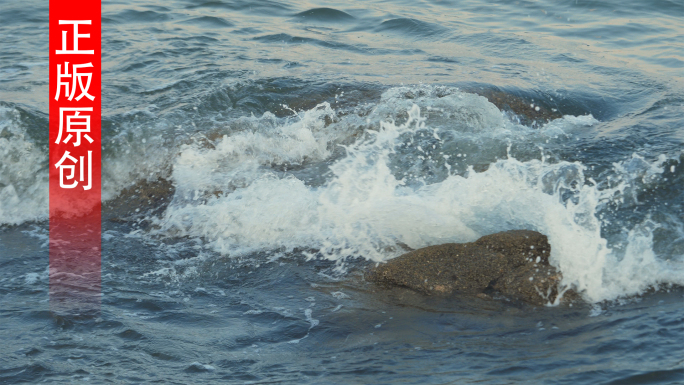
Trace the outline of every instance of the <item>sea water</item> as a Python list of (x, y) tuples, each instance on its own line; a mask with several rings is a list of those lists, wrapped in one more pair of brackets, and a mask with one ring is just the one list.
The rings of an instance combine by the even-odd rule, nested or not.
[[(416, 1), (331, 2), (152, 0), (102, 3), (103, 193), (102, 311), (98, 318), (51, 314), (48, 295), (48, 71), (48, 5), (33, 1), (0, 4), (0, 379), (4, 382), (185, 383), (466, 383), (470, 382), (619, 383), (670, 383), (684, 380), (684, 192), (684, 31), (682, 2)], [(561, 285), (581, 293), (583, 303), (537, 308), (504, 299), (424, 297), (402, 289), (384, 291), (363, 280), (363, 269), (399, 256), (407, 250), (449, 242), (470, 242), (481, 236), (511, 229), (532, 229), (547, 235), (552, 249), (549, 261), (564, 274)]]

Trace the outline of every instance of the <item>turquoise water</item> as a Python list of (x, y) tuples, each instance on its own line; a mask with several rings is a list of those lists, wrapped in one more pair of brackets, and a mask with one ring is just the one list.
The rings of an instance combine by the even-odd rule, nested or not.
[[(681, 1), (623, 2), (564, 1), (367, 1), (363, 2), (195, 1), (104, 2), (102, 7), (103, 219), (102, 311), (99, 317), (54, 314), (49, 311), (47, 225), (48, 8), (44, 2), (0, 3), (0, 383), (74, 382), (111, 383), (571, 383), (675, 383), (684, 381), (684, 189), (684, 80), (684, 5)], [(425, 298), (409, 291), (380, 289), (362, 279), (365, 267), (399, 256), (404, 248), (473, 240), (482, 235), (521, 227), (547, 233), (552, 247), (551, 263), (562, 271), (565, 284), (582, 293), (584, 304), (537, 308), (507, 300), (487, 301), (476, 298)]]

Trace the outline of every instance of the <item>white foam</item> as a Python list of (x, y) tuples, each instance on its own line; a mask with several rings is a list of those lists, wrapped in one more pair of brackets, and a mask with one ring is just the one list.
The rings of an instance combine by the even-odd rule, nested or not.
[(252, 117), (237, 122), (236, 126), (257, 126), (261, 131), (247, 130), (239, 131), (230, 136), (223, 136), (213, 148), (202, 147), (194, 143), (182, 146), (181, 152), (174, 165), (173, 178), (177, 191), (177, 196), (192, 200), (197, 199), (200, 192), (217, 190), (224, 191), (249, 185), (263, 174), (258, 171), (261, 166), (272, 164), (300, 164), (306, 161), (321, 161), (330, 155), (329, 143), (335, 140), (338, 134), (333, 126), (326, 127), (325, 118), (333, 118), (335, 114), (328, 103), (323, 103), (284, 124), (278, 124), (274, 115), (268, 112), (259, 118)]

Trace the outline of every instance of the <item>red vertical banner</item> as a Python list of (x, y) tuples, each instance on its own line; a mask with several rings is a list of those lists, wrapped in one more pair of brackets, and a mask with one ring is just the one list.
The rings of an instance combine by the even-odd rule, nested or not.
[(101, 0), (50, 0), (49, 7), (49, 163), (49, 207), (50, 301), (52, 310), (59, 313), (81, 314), (99, 311), (101, 295)]

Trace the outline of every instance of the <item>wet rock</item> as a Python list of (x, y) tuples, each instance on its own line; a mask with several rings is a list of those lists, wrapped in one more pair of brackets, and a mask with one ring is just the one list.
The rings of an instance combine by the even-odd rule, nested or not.
[[(499, 294), (536, 305), (542, 305), (554, 301), (558, 295), (558, 284), (562, 277), (559, 271), (548, 263), (550, 248), (547, 237), (537, 232), (524, 230), (513, 230), (485, 236), (474, 242), (458, 244), (454, 243), (432, 246), (412, 251), (388, 262), (371, 269), (366, 276), (368, 280), (390, 287), (406, 287), (425, 294), (446, 295), (455, 293), (481, 296)], [(567, 292), (562, 296), (565, 300), (575, 297), (574, 293)]]
[(123, 223), (140, 221), (144, 217), (155, 215), (160, 215), (166, 208), (170, 202), (175, 192), (175, 188), (170, 180), (159, 178), (158, 179), (149, 181), (144, 179), (138, 181), (133, 185), (121, 191), (117, 197), (103, 204), (103, 218), (110, 221)]
[(556, 109), (549, 106), (542, 102), (498, 90), (484, 89), (479, 90), (473, 90), (471, 91), (485, 97), (498, 108), (503, 111), (508, 111), (513, 113), (520, 118), (522, 124), (533, 125), (543, 124), (555, 119), (561, 118), (564, 115)]

